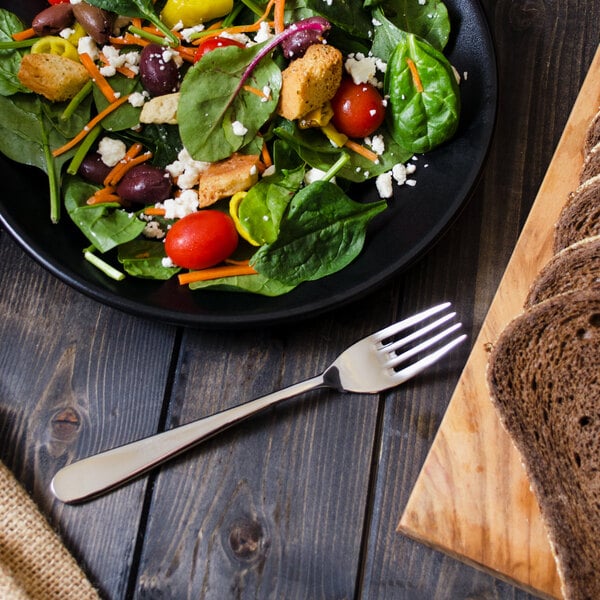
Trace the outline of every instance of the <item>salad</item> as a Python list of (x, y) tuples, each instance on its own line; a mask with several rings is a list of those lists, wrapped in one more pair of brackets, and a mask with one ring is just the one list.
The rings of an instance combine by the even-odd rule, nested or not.
[[(29, 25), (7, 10), (0, 9), (0, 151), (12, 160), (40, 168), (48, 174), (51, 221), (56, 222), (66, 213), (88, 240), (82, 247), (85, 258), (115, 280), (126, 276), (162, 280), (176, 276), (184, 286), (242, 291), (273, 296), (287, 293), (302, 283), (330, 275), (350, 264), (363, 249), (369, 221), (386, 210), (395, 186), (408, 183), (415, 166), (409, 159), (449, 140), (457, 129), (460, 112), (458, 77), (443, 53), (451, 28), (445, 5), (437, 0), (374, 0), (333, 2), (325, 0), (93, 0), (51, 0)], [(373, 179), (381, 199), (363, 203), (348, 196), (352, 185)]]

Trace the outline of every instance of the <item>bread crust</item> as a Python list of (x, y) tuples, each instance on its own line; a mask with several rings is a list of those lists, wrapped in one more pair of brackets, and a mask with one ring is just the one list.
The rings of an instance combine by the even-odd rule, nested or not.
[(71, 59), (59, 55), (42, 53), (34, 53), (23, 56), (18, 73), (18, 79), (24, 86), (54, 102), (66, 101), (74, 97), (91, 77), (83, 65)]
[(538, 500), (562, 581), (564, 597), (570, 600), (590, 600), (600, 598), (600, 573), (597, 568), (600, 552), (600, 284), (587, 290), (561, 294), (534, 306), (512, 321), (501, 334), (491, 353), (487, 377), (491, 398), (503, 424), (520, 453), (533, 490)]
[(554, 252), (556, 253), (569, 246), (588, 237), (600, 235), (600, 174), (582, 183), (569, 197), (560, 214), (555, 226), (554, 239)]
[(524, 306), (528, 308), (553, 296), (568, 292), (591, 287), (595, 284), (600, 283), (600, 235), (595, 237), (587, 238), (568, 247), (553, 256), (544, 266), (538, 274), (529, 291)]
[(308, 49), (303, 57), (295, 60), (282, 72), (282, 84), (278, 109), (278, 113), (285, 118), (291, 120), (299, 119), (311, 111), (320, 107), (333, 98), (341, 82), (343, 66), (343, 58), (341, 52), (332, 46), (324, 44), (313, 44)]

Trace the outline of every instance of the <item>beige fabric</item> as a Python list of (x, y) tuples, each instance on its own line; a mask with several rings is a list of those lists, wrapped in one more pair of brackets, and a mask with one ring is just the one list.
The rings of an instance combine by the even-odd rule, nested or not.
[(27, 493), (4, 464), (0, 463), (0, 600), (78, 600), (97, 599), (98, 595), (71, 555), (50, 526)]

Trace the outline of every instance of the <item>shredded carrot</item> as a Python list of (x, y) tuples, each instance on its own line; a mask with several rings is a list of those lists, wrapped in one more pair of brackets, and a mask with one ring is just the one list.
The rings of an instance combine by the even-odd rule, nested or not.
[(129, 33), (125, 33), (118, 37), (109, 37), (109, 42), (116, 46), (123, 46), (132, 45), (145, 46), (150, 44), (151, 42), (145, 39), (138, 36), (133, 35)]
[(406, 60), (407, 63), (412, 76), (413, 82), (416, 88), (417, 92), (422, 93), (424, 90), (417, 68), (413, 60), (407, 57)]
[(88, 53), (80, 53), (79, 56), (81, 62), (88, 72), (94, 82), (109, 102), (112, 103), (117, 99), (117, 96), (112, 88), (106, 79), (101, 73), (97, 66)]
[(59, 156), (74, 147), (84, 139), (93, 128), (107, 116), (127, 101), (130, 95), (123, 95), (101, 111), (92, 119), (88, 123), (79, 133), (68, 142), (62, 146), (54, 150), (51, 154), (55, 157)]
[(166, 210), (164, 208), (150, 207), (146, 207), (143, 212), (147, 215), (152, 216), (163, 216), (166, 214)]
[(134, 143), (127, 151), (125, 155), (111, 170), (107, 175), (103, 182), (105, 186), (115, 186), (132, 167), (148, 160), (152, 157), (152, 153), (148, 152), (141, 156), (138, 156), (142, 149), (142, 145), (139, 143)]
[(23, 41), (29, 39), (30, 39), (36, 36), (36, 34), (33, 28), (29, 28), (22, 31), (12, 34), (12, 37), (14, 41)]
[(273, 162), (267, 146), (266, 142), (263, 142), (262, 148), (261, 151), (261, 157), (264, 164), (266, 168), (272, 166)]
[(120, 197), (116, 194), (114, 186), (106, 186), (96, 191), (86, 202), (89, 205), (94, 205), (103, 203), (114, 202), (120, 202)]
[(262, 99), (268, 100), (270, 98), (263, 91), (256, 88), (248, 85), (244, 85), (243, 88), (244, 90), (257, 96)]
[(275, 33), (277, 34), (282, 32), (285, 28), (284, 14), (285, 12), (285, 0), (276, 0), (275, 3), (274, 11)]
[(205, 29), (208, 31), (218, 29), (222, 29), (222, 27), (223, 21), (218, 21), (214, 23), (213, 23), (208, 27)]
[(344, 146), (348, 147), (351, 150), (369, 160), (373, 162), (378, 162), (379, 158), (377, 154), (368, 149), (363, 146), (352, 140), (347, 140)]
[(142, 19), (139, 17), (134, 17), (133, 19), (132, 17), (131, 24), (134, 26), (138, 28), (142, 28)]
[(250, 261), (249, 259), (241, 260), (237, 260), (229, 258), (224, 260), (224, 262), (229, 265), (246, 266), (248, 266)]
[(249, 265), (243, 264), (244, 265), (229, 264), (186, 273), (179, 274), (178, 279), (180, 284), (183, 285), (195, 282), (212, 280), (224, 277), (247, 275), (255, 274), (257, 273), (254, 268)]

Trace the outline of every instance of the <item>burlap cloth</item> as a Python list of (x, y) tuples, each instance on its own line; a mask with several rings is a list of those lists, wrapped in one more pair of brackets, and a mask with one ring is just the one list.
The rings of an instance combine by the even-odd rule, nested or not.
[(27, 493), (4, 464), (0, 463), (0, 600), (77, 600), (98, 599), (98, 595), (78, 565)]

